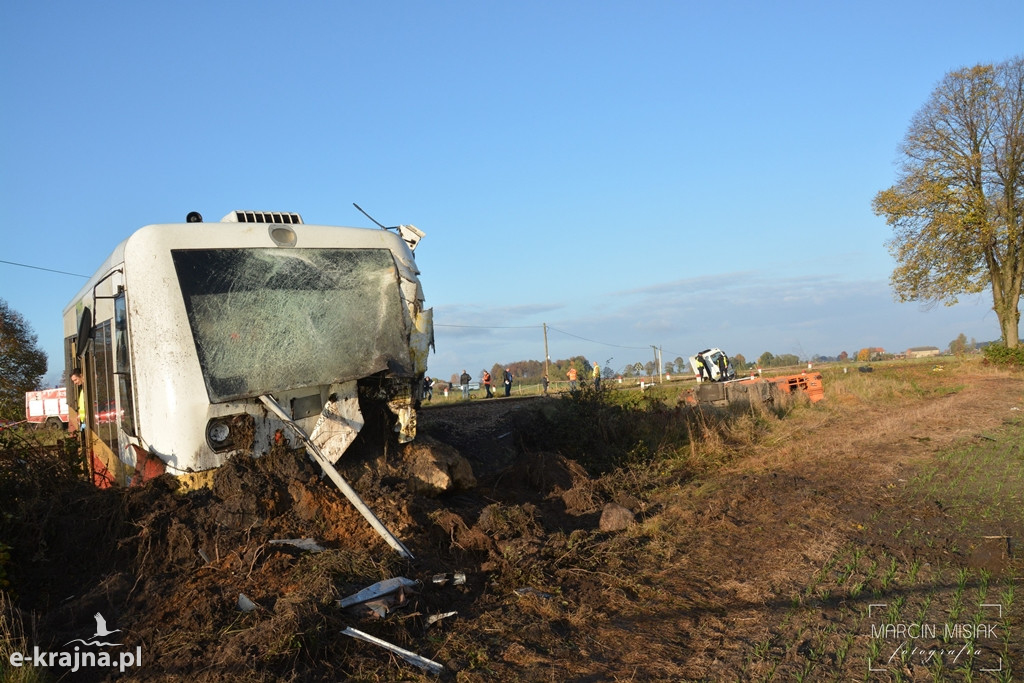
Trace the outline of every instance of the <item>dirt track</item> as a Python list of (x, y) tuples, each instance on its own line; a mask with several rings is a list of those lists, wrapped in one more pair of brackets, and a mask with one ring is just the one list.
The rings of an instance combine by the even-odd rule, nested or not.
[[(871, 633), (883, 604), (893, 623), (988, 619), (983, 600), (1004, 603), (996, 639), (976, 648), (972, 669), (1024, 667), (1024, 613), (1017, 583), (1024, 567), (1017, 544), (1024, 535), (1024, 381), (1017, 375), (970, 366), (957, 375), (892, 378), (897, 396), (874, 402), (835, 381), (825, 404), (801, 407), (783, 419), (759, 418), (765, 427), (756, 439), (727, 429), (705, 434), (700, 445), (712, 454), (658, 471), (658, 465), (583, 466), (562, 451), (606, 462), (600, 442), (565, 440), (570, 416), (559, 399), (515, 402), (500, 399), (420, 412), (421, 443), (452, 446), (471, 462), (480, 484), (475, 489), (432, 499), (414, 495), (393, 474), (394, 449), (382, 456), (366, 448), (346, 456), (345, 474), (388, 527), (404, 540), (417, 559), (402, 562), (301, 455), (285, 451), (222, 468), (212, 491), (178, 495), (169, 481), (126, 492), (100, 492), (70, 484), (53, 496), (25, 500), (17, 523), (1, 526), (14, 549), (11, 575), (25, 621), (28, 646), (58, 647), (89, 630), (97, 610), (124, 632), (125, 647), (141, 647), (145, 663), (117, 680), (428, 680), (416, 667), (339, 633), (351, 625), (444, 664), (447, 678), (462, 680), (896, 680), (960, 680), (969, 670), (889, 653), (901, 643)], [(384, 618), (338, 609), (334, 600), (392, 575), (423, 582)], [(637, 524), (621, 532), (599, 532), (599, 517), (609, 502), (634, 512)], [(309, 554), (269, 540), (311, 536), (329, 550)], [(466, 585), (434, 585), (432, 575), (465, 572)], [(598, 420), (613, 441), (629, 425)], [(654, 417), (672, 425), (682, 414), (664, 409)], [(248, 614), (237, 607), (242, 592), (258, 606)], [(102, 680), (107, 673), (76, 672), (74, 680)], [(430, 625), (429, 615), (459, 613)]]

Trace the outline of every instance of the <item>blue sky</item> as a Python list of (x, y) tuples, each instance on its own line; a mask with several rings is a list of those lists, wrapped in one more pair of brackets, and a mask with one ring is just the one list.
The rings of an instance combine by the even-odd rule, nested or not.
[[(885, 247), (891, 229), (869, 207), (874, 194), (894, 183), (898, 148), (912, 117), (946, 73), (962, 66), (1003, 61), (1024, 52), (1024, 3), (1016, 0), (827, 3), (823, 2), (300, 2), (6, 2), (0, 8), (0, 198), (4, 207), (2, 260), (91, 275), (118, 242), (145, 224), (180, 221), (193, 209), (213, 221), (235, 209), (296, 211), (308, 222), (373, 227), (352, 205), (355, 201), (383, 224), (413, 223), (428, 234), (416, 251), (428, 304), (434, 306), (437, 346), (428, 371), (436, 377), (544, 355), (542, 323), (548, 323), (551, 358), (583, 355), (615, 368), (650, 359), (655, 344), (669, 360), (713, 345), (752, 359), (765, 351), (811, 357), (877, 345), (893, 351), (920, 345), (945, 346), (961, 332), (980, 341), (999, 338), (998, 323), (987, 297), (972, 297), (953, 307), (895, 303), (887, 281), (894, 264)], [(84, 280), (0, 263), (0, 296), (27, 318), (52, 362), (48, 383), (60, 372), (62, 309)]]

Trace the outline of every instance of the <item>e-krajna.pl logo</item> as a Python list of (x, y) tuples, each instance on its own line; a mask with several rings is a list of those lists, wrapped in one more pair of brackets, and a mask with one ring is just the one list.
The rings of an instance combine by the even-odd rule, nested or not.
[(141, 646), (137, 646), (134, 651), (128, 650), (113, 652), (85, 648), (110, 647), (120, 647), (120, 643), (99, 640), (120, 631), (120, 629), (108, 630), (105, 619), (99, 612), (94, 615), (96, 622), (96, 631), (91, 640), (75, 639), (65, 644), (65, 649), (73, 643), (82, 643), (71, 648), (58, 651), (43, 651), (36, 645), (31, 653), (11, 652), (9, 656), (9, 662), (12, 667), (30, 666), (38, 668), (59, 667), (74, 672), (87, 668), (117, 668), (121, 674), (128, 668), (141, 666), (142, 662)]

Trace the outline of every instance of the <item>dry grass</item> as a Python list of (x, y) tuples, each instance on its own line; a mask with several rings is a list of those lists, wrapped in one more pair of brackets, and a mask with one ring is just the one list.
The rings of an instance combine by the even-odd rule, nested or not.
[(12, 653), (32, 653), (31, 643), (40, 641), (32, 632), (26, 632), (24, 615), (15, 605), (6, 592), (0, 590), (0, 679), (6, 683), (42, 683), (49, 680), (42, 671), (31, 666), (25, 665), (16, 667), (11, 664), (10, 657)]

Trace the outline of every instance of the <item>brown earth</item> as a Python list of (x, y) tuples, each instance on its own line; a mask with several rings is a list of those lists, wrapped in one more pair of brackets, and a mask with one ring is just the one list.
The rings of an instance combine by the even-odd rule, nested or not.
[[(119, 632), (118, 651), (142, 652), (142, 666), (115, 672), (93, 668), (67, 674), (67, 680), (224, 681), (428, 680), (435, 677), (371, 644), (341, 634), (350, 625), (443, 665), (442, 679), (506, 681), (735, 680), (963, 680), (975, 675), (1010, 681), (1024, 668), (1024, 600), (1020, 600), (1024, 529), (1024, 379), (1018, 374), (967, 364), (945, 374), (900, 367), (874, 373), (884, 394), (870, 395), (859, 378), (827, 377), (825, 403), (726, 415), (655, 401), (642, 413), (597, 413), (568, 399), (480, 400), (421, 410), (417, 448), (454, 449), (471, 463), (478, 486), (433, 497), (414, 492), (399, 466), (410, 448), (359, 441), (341, 462), (343, 475), (416, 559), (400, 559), (302, 453), (285, 448), (258, 459), (235, 460), (218, 471), (213, 489), (182, 494), (170, 476), (124, 491), (97, 491), (75, 480), (52, 452), (28, 458), (8, 448), (1, 472), (0, 537), (10, 548), (2, 651), (60, 651), (93, 633), (97, 611)], [(903, 641), (872, 633), (884, 609), (890, 624), (990, 622), (990, 641), (971, 640), (975, 658), (944, 662), (898, 651)], [(335, 601), (375, 582), (400, 575), (419, 582), (376, 613), (364, 606), (342, 610)], [(668, 446), (648, 437), (646, 447), (620, 452), (641, 419), (668, 433), (684, 421), (692, 440), (674, 458), (658, 459)], [(311, 538), (327, 550), (313, 553), (271, 540)], [(602, 530), (613, 511), (636, 521), (622, 530)], [(41, 670), (54, 681), (65, 674), (58, 666)], [(241, 593), (256, 606), (250, 612), (239, 609)], [(2, 661), (0, 678), (17, 672)], [(457, 612), (431, 624), (430, 616)]]

